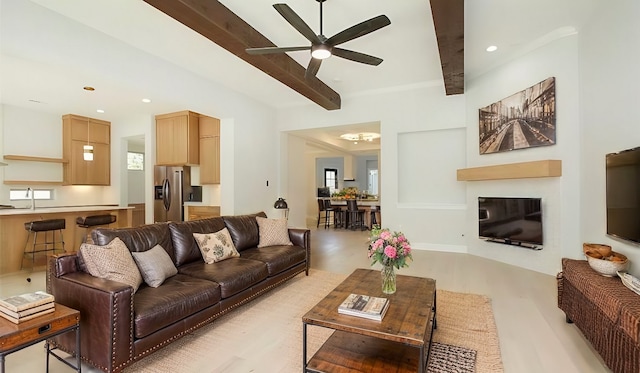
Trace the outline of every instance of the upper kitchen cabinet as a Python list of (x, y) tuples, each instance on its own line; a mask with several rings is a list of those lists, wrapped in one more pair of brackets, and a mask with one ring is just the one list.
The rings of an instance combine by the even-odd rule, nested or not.
[(200, 165), (200, 180), (201, 184), (220, 184), (220, 120), (215, 118), (202, 115), (199, 119), (199, 127)]
[[(110, 122), (92, 118), (69, 114), (63, 116), (63, 156), (68, 162), (63, 164), (63, 185), (110, 185), (110, 132), (111, 126)], [(84, 145), (89, 145), (93, 147), (93, 160), (84, 160)]]
[(160, 115), (156, 116), (156, 164), (168, 166), (193, 165), (199, 165), (199, 114), (189, 111), (178, 112)]

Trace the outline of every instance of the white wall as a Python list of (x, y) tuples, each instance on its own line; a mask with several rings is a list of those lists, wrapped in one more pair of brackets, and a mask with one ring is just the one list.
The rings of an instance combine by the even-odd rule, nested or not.
[[(580, 53), (581, 123), (582, 138), (581, 149), (581, 214), (576, 218), (580, 221), (582, 241), (600, 243), (611, 245), (613, 249), (628, 256), (631, 262), (630, 272), (640, 278), (640, 246), (606, 236), (605, 177), (605, 154), (640, 146), (640, 96), (637, 91), (640, 81), (640, 24), (637, 19), (640, 15), (640, 2), (632, 0), (620, 0), (613, 2), (606, 2), (591, 23), (581, 32)], [(566, 256), (581, 257), (579, 251), (566, 252)]]
[[(2, 105), (2, 140), (3, 154), (56, 158), (62, 158), (62, 115), (35, 111), (9, 105)], [(117, 199), (105, 193), (106, 187), (98, 186), (81, 186), (39, 185), (28, 183), (21, 185), (5, 185), (3, 182), (0, 186), (0, 204), (12, 204), (17, 207), (25, 207), (30, 201), (9, 201), (9, 189), (24, 189), (28, 187), (39, 189), (54, 189), (54, 199), (38, 201), (37, 205), (42, 207), (55, 206), (67, 206), (109, 204), (118, 204)], [(62, 163), (20, 161), (7, 160), (8, 166), (3, 168), (4, 174), (2, 180), (11, 180), (62, 181)]]
[[(403, 91), (390, 91), (351, 98), (343, 98), (341, 111), (329, 111), (311, 106), (283, 110), (279, 112), (278, 121), (280, 131), (333, 126), (367, 122), (380, 122), (381, 134), (381, 147), (379, 168), (381, 172), (381, 204), (383, 225), (391, 229), (400, 230), (407, 234), (414, 247), (418, 249), (432, 249), (456, 251), (464, 251), (465, 208), (459, 205), (435, 206), (421, 203), (401, 204), (398, 186), (401, 182), (398, 171), (398, 137), (405, 133), (437, 131), (454, 128), (465, 129), (464, 96), (445, 96), (443, 87), (436, 85), (426, 85), (422, 87)], [(455, 175), (459, 164), (452, 164), (446, 156), (441, 159), (442, 167), (450, 170), (449, 186), (458, 187)], [(311, 180), (308, 188), (292, 189), (286, 190), (289, 197), (315, 195), (315, 181)], [(315, 159), (308, 157), (303, 170), (283, 170), (290, 177), (294, 176), (290, 173), (315, 175)], [(304, 204), (307, 216), (317, 216), (317, 206), (308, 202)], [(305, 154), (299, 149), (288, 152), (288, 158), (306, 158)], [(413, 190), (428, 194), (430, 193), (423, 183), (416, 183)], [(451, 150), (462, 155), (465, 151), (464, 147)], [(423, 153), (419, 145), (415, 145), (415, 153)], [(413, 149), (405, 149), (410, 153)]]
[[(468, 83), (466, 88), (468, 133), (467, 154), (469, 167), (549, 159), (562, 159), (562, 177), (552, 178), (467, 182), (467, 245), (470, 253), (545, 273), (556, 274), (560, 268), (561, 258), (569, 248), (580, 246), (579, 216), (580, 212), (580, 136), (578, 64), (578, 36), (574, 34), (552, 42)], [(529, 87), (550, 77), (556, 77), (556, 145), (479, 155), (479, 138), (478, 113), (479, 109)], [(478, 237), (478, 225), (477, 200), (479, 196), (528, 197), (542, 197), (544, 245), (540, 252), (519, 247), (482, 241)]]
[[(61, 115), (72, 113), (107, 120), (112, 123), (111, 172), (112, 185), (108, 187), (56, 187), (58, 199), (55, 204), (100, 204), (104, 203), (127, 204), (128, 180), (125, 165), (126, 137), (144, 134), (147, 158), (144, 185), (153, 186), (153, 165), (155, 161), (155, 115), (184, 110), (190, 110), (221, 119), (221, 187), (210, 186), (206, 188), (203, 200), (220, 205), (222, 214), (247, 213), (270, 209), (277, 197), (279, 180), (277, 176), (279, 152), (274, 110), (227, 87), (206, 80), (193, 72), (181, 69), (166, 59), (176, 56), (155, 56), (56, 13), (29, 2), (12, 2), (7, 5), (5, 15), (11, 19), (31, 19), (27, 27), (25, 22), (5, 22), (2, 29), (8, 33), (19, 32), (29, 39), (27, 43), (15, 43), (9, 37), (2, 50), (11, 56), (6, 66), (47, 66), (46, 73), (27, 74), (22, 78), (29, 81), (39, 79), (38, 83), (51, 89), (77, 81), (78, 77), (85, 77), (89, 83), (96, 86), (96, 100), (103, 94), (117, 94), (107, 91), (115, 85), (129, 88), (124, 92), (116, 92), (132, 99), (126, 115), (122, 109), (105, 107), (106, 112), (101, 115), (89, 112), (89, 103), (68, 100), (69, 111), (50, 113), (43, 104), (42, 114), (34, 109), (7, 109), (3, 115), (3, 131), (11, 134), (2, 138), (3, 144), (15, 144), (20, 150), (17, 154), (38, 155), (37, 151), (43, 151), (50, 157), (62, 156), (62, 144)], [(36, 130), (32, 136), (16, 135), (25, 125)], [(146, 206), (153, 206), (152, 187), (146, 189)], [(0, 186), (0, 203), (6, 203), (7, 187)], [(147, 208), (147, 223), (153, 220), (153, 208)], [(81, 35), (85, 43), (79, 44), (69, 35)], [(141, 104), (139, 99), (150, 96), (152, 104)], [(191, 94), (180, 95), (175, 92), (199, 92), (195, 100)], [(145, 84), (131, 84), (132, 75)], [(20, 172), (27, 172), (27, 164), (18, 166)], [(213, 60), (209, 68), (223, 68)], [(44, 117), (45, 120), (24, 121), (33, 117)], [(2, 75), (11, 75), (13, 71), (5, 69)], [(64, 95), (60, 94), (54, 98), (64, 100)], [(14, 149), (4, 149), (5, 154)], [(16, 168), (13, 164), (5, 169)], [(271, 183), (266, 187), (267, 178)]]

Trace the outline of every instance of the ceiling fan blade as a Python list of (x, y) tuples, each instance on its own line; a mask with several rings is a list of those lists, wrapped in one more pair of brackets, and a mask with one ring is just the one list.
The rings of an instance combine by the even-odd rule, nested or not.
[(383, 59), (373, 56), (353, 51), (340, 48), (334, 47), (332, 51), (332, 54), (339, 57), (351, 60), (357, 62), (376, 66), (380, 64), (383, 60)]
[(390, 24), (390, 21), (388, 17), (384, 15), (378, 16), (348, 28), (329, 38), (326, 43), (333, 46), (349, 41), (372, 32), (377, 30)]
[(320, 67), (322, 61), (321, 59), (311, 58), (311, 59), (305, 73), (305, 79), (309, 79), (315, 76), (317, 73)]
[(272, 47), (250, 48), (246, 48), (246, 52), (251, 55), (260, 55), (265, 54), (282, 53), (294, 51), (309, 50), (312, 48), (309, 46), (302, 46), (300, 47)]
[(293, 27), (310, 41), (315, 44), (321, 43), (320, 39), (310, 27), (286, 4), (274, 4), (273, 6)]

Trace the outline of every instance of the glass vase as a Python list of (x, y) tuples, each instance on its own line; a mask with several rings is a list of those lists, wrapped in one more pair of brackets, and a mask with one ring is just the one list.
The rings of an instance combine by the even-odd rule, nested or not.
[(395, 267), (391, 265), (384, 265), (381, 272), (382, 284), (382, 292), (386, 294), (392, 294), (396, 292), (396, 278)]

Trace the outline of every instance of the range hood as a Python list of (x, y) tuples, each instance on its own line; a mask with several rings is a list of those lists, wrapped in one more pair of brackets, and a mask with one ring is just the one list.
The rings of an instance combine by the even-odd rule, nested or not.
[(355, 181), (356, 169), (356, 158), (350, 155), (345, 155), (344, 158), (344, 164), (343, 168), (344, 172), (344, 176), (343, 180), (346, 181)]

